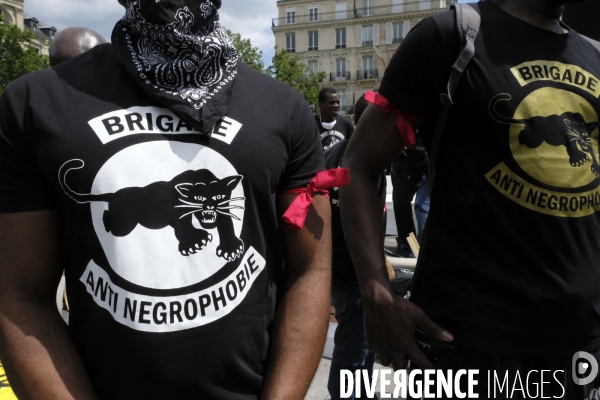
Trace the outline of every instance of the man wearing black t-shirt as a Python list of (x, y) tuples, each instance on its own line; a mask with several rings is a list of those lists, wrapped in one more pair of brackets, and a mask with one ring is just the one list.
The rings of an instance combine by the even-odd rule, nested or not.
[(315, 116), (316, 121), (319, 129), (320, 137), (324, 150), (326, 150), (350, 136), (354, 131), (354, 126), (350, 120), (342, 116), (338, 116), (340, 103), (339, 96), (334, 88), (323, 88), (319, 93), (319, 107), (320, 115)]
[[(56, 67), (22, 77), (6, 87), (0, 101), (0, 356), (17, 397), (39, 399), (303, 399), (319, 362), (325, 341), (330, 297), (330, 207), (325, 196), (315, 196), (302, 230), (288, 229), (281, 217), (301, 192), (324, 167), (323, 154), (309, 107), (297, 91), (238, 62), (237, 52), (217, 20), (218, 0), (120, 0), (127, 13), (114, 29), (111, 44), (103, 44)], [(64, 267), (71, 308), (69, 328), (64, 325), (54, 303), (56, 288)]]
[[(397, 109), (397, 113), (385, 113), (375, 104), (367, 109), (348, 148), (344, 162), (351, 170), (352, 184), (340, 190), (344, 230), (357, 269), (364, 303), (367, 338), (384, 363), (392, 363), (395, 368), (406, 368), (407, 356), (422, 369), (432, 366), (415, 344), (413, 336), (416, 326), (440, 341), (453, 342), (453, 350), (439, 361), (437, 369), (480, 369), (479, 396), (486, 398), (486, 371), (493, 370), (503, 377), (508, 372), (509, 385), (530, 371), (556, 370), (544, 394), (582, 400), (600, 383), (574, 384), (575, 352), (586, 351), (598, 358), (600, 347), (600, 218), (600, 166), (597, 148), (600, 105), (600, 54), (593, 45), (559, 21), (565, 0), (488, 0), (478, 3), (482, 24), (475, 42), (475, 54), (458, 84), (442, 136), (436, 163), (436, 178), (432, 188), (431, 209), (409, 301), (393, 296), (386, 276), (379, 235), (379, 210), (375, 181), (405, 144), (399, 125), (406, 136), (411, 130), (398, 122), (420, 120), (419, 133), (429, 151), (440, 107), (440, 92), (445, 94), (450, 72), (461, 48), (453, 10), (425, 19), (406, 37), (388, 67), (379, 93)], [(522, 382), (530, 390), (537, 378)], [(496, 398), (510, 398), (506, 391)]]
[[(333, 353), (327, 387), (332, 399), (340, 399), (340, 370), (350, 370), (354, 374), (356, 370), (366, 370), (371, 377), (376, 354), (368, 349), (364, 334), (363, 316), (363, 309), (357, 275), (351, 257), (344, 235), (340, 214), (339, 187), (329, 189), (332, 215), (332, 300), (338, 325), (335, 332)], [(326, 167), (331, 169), (340, 167), (351, 135), (341, 142), (328, 149), (325, 153)], [(355, 107), (354, 122), (358, 122), (368, 103), (363, 96), (357, 100)], [(381, 210), (385, 205), (386, 187), (385, 174), (380, 179), (378, 190)], [(348, 388), (347, 380), (341, 389), (346, 393), (349, 389), (351, 393), (349, 399), (355, 399), (354, 387)], [(362, 381), (360, 393), (365, 393), (364, 381)], [(381, 234), (385, 235), (385, 227)]]

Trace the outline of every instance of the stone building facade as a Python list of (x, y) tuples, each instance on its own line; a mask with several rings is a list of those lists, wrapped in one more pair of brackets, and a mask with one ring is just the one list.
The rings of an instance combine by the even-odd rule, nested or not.
[(424, 18), (446, 10), (453, 4), (451, 0), (278, 0), (278, 18), (273, 19), (272, 27), (277, 47), (298, 54), (313, 73), (324, 71), (326, 76), (321, 85), (334, 87), (339, 92), (343, 114), (353, 114), (353, 106), (358, 98), (367, 91), (378, 87), (384, 72), (392, 56), (405, 36), (414, 25)]
[(57, 31), (54, 27), (45, 25), (35, 18), (28, 16), (24, 13), (24, 0), (0, 0), (0, 12), (4, 18), (5, 23), (13, 24), (23, 30), (29, 30), (33, 32), (34, 36), (32, 42), (32, 46), (37, 49), (40, 54), (48, 55), (50, 45)]

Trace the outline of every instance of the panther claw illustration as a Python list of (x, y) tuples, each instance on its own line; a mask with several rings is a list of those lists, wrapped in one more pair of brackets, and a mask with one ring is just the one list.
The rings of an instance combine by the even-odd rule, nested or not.
[(576, 167), (581, 166), (585, 164), (590, 160), (589, 156), (583, 153), (575, 153), (570, 155), (569, 160), (571, 166)]
[(235, 238), (235, 240), (232, 240), (226, 243), (221, 243), (217, 248), (216, 254), (221, 257), (229, 261), (233, 261), (241, 257), (244, 251), (244, 246), (243, 242), (239, 239)]
[(600, 178), (600, 167), (599, 169), (596, 165), (592, 164), (590, 167), (592, 173), (598, 178)]
[(208, 243), (212, 241), (212, 235), (207, 232), (203, 230), (197, 230), (193, 235), (189, 235), (185, 238), (180, 241), (179, 245), (179, 249), (180, 253), (184, 256), (188, 256), (202, 250), (206, 247)]

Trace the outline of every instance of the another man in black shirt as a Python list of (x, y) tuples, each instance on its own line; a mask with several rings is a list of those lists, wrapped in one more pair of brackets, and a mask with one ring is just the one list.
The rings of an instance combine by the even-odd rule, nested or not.
[(413, 216), (413, 200), (418, 190), (422, 178), (427, 172), (428, 167), (427, 154), (421, 139), (417, 138), (417, 146), (413, 149), (405, 149), (393, 160), (391, 168), (391, 180), (393, 187), (393, 200), (394, 214), (397, 230), (397, 235), (396, 239), (397, 243), (395, 250), (396, 255), (402, 257), (414, 257), (414, 256), (406, 238), (411, 234), (416, 232)]
[(321, 141), (324, 149), (325, 150), (340, 142), (351, 135), (354, 131), (354, 126), (350, 120), (342, 116), (338, 116), (340, 104), (339, 96), (334, 88), (322, 88), (319, 94), (319, 107), (320, 115), (316, 115), (315, 118), (319, 129)]
[[(0, 100), (0, 356), (16, 394), (21, 398), (50, 399), (303, 399), (319, 362), (325, 340), (330, 298), (330, 207), (325, 196), (315, 196), (302, 230), (288, 229), (281, 217), (297, 196), (286, 192), (306, 186), (325, 165), (312, 113), (299, 92), (240, 63), (231, 41), (217, 22), (220, 1), (174, 0), (119, 0), (128, 12), (113, 30), (112, 43), (101, 45), (56, 67), (22, 77), (8, 85)], [(64, 325), (54, 303), (56, 288), (64, 267), (71, 308), (69, 328)]]
[[(552, 387), (545, 393), (569, 399), (586, 399), (599, 381), (574, 385), (572, 358), (579, 350), (593, 353), (597, 361), (600, 348), (600, 222), (600, 168), (597, 148), (600, 105), (600, 53), (585, 39), (559, 21), (565, 1), (547, 0), (489, 0), (480, 2), (481, 26), (475, 44), (475, 57), (467, 67), (456, 90), (442, 137), (432, 192), (430, 214), (415, 275), (411, 302), (392, 294), (385, 272), (379, 234), (379, 209), (376, 187), (377, 177), (404, 146), (396, 113), (385, 113), (374, 104), (367, 109), (348, 148), (344, 163), (351, 170), (352, 184), (340, 191), (345, 234), (356, 266), (364, 301), (367, 338), (385, 363), (391, 362), (395, 368), (405, 368), (408, 356), (421, 368), (433, 367), (414, 343), (413, 334), (417, 326), (438, 340), (454, 343), (454, 350), (440, 360), (437, 369), (480, 368), (479, 398), (486, 396), (486, 371), (494, 370), (503, 377), (506, 371), (513, 383), (517, 372), (548, 370), (557, 371)], [(408, 35), (393, 58), (382, 81), (380, 94), (395, 106), (403, 121), (412, 116), (429, 151), (440, 107), (440, 93), (445, 93), (450, 71), (461, 49), (453, 10), (421, 21)], [(500, 398), (510, 398), (505, 390)]]
[[(344, 235), (340, 213), (339, 187), (329, 189), (330, 199), (332, 207), (332, 303), (335, 309), (335, 314), (338, 324), (334, 339), (334, 347), (328, 383), (328, 388), (331, 398), (335, 400), (340, 398), (340, 370), (351, 370), (354, 375), (356, 370), (366, 370), (371, 377), (376, 354), (368, 349), (365, 338), (363, 321), (364, 315), (358, 280), (354, 266)], [(328, 149), (325, 153), (326, 165), (327, 169), (340, 168), (351, 134), (346, 139)], [(357, 124), (368, 103), (363, 96), (356, 102), (354, 118)], [(385, 205), (386, 187), (385, 175), (380, 178), (378, 189), (380, 201), (380, 209), (383, 210)], [(342, 391), (350, 390), (351, 394), (350, 399), (355, 399), (354, 387), (348, 388), (348, 381)], [(365, 393), (363, 380), (361, 393)]]

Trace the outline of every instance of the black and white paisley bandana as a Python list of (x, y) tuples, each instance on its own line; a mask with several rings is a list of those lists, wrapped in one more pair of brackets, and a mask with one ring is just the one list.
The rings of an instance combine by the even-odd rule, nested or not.
[(180, 117), (185, 123), (209, 136), (217, 122), (227, 114), (234, 80), (237, 73), (238, 56), (230, 38), (218, 23), (218, 10), (221, 4), (221, 0), (118, 0), (126, 9), (126, 16), (116, 24), (112, 36), (112, 41), (123, 64), (133, 78), (148, 95)]

